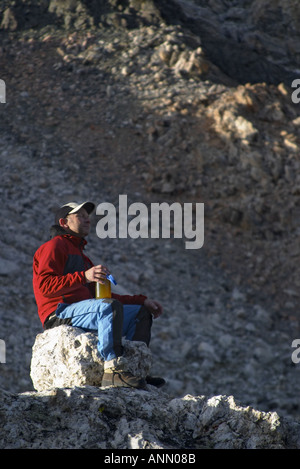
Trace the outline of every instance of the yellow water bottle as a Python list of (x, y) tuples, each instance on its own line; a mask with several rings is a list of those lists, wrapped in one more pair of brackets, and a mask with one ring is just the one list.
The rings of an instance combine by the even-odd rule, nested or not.
[(117, 284), (113, 276), (111, 275), (107, 275), (106, 279), (105, 279), (103, 284), (98, 282), (96, 283), (95, 294), (95, 299), (111, 298), (111, 284), (112, 282), (115, 286)]
[(111, 285), (110, 281), (106, 279), (103, 284), (97, 282), (96, 285), (96, 293), (95, 295), (96, 299), (111, 298)]

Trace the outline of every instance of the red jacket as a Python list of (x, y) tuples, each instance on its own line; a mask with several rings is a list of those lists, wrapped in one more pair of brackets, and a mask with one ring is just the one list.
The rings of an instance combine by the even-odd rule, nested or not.
[[(95, 283), (86, 283), (84, 272), (94, 265), (92, 262), (83, 252), (84, 247), (87, 243), (85, 239), (67, 234), (56, 236), (42, 245), (35, 253), (33, 261), (33, 288), (40, 319), (43, 325), (48, 316), (55, 311), (59, 303), (72, 303), (88, 299), (95, 298)], [(143, 304), (147, 297), (143, 295), (119, 295), (112, 292), (112, 297), (119, 300), (124, 304)]]

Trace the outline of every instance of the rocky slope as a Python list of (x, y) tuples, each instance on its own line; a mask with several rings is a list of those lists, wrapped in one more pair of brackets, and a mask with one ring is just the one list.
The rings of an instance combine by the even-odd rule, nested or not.
[(128, 194), (128, 203), (141, 202), (150, 207), (152, 202), (205, 202), (205, 242), (202, 250), (186, 251), (183, 239), (99, 239), (94, 229), (89, 239), (88, 254), (97, 262), (107, 262), (122, 288), (132, 292), (141, 292), (160, 299), (165, 308), (164, 316), (154, 323), (152, 346), (155, 371), (168, 379), (167, 394), (175, 398), (189, 393), (195, 396), (232, 395), (243, 403), (265, 411), (276, 410), (281, 415), (299, 418), (299, 368), (291, 360), (293, 339), (299, 336), (298, 304), (299, 300), (299, 105), (292, 103), (291, 79), (297, 78), (299, 63), (299, 9), (297, 2), (243, 1), (142, 1), (76, 2), (43, 1), (15, 2), (4, 0), (0, 7), (0, 78), (6, 82), (7, 103), (0, 105), (0, 148), (2, 217), (0, 274), (1, 278), (0, 338), (6, 342), (6, 364), (0, 364), (0, 386), (8, 392), (22, 393), (32, 390), (29, 369), (31, 350), (36, 334), (41, 332), (31, 288), (31, 261), (35, 249), (47, 238), (54, 208), (66, 201), (92, 199), (97, 205), (105, 200), (118, 206), (119, 194)]

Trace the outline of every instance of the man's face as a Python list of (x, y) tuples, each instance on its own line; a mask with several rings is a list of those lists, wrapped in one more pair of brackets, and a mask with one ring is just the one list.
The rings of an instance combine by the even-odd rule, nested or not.
[(60, 224), (68, 233), (73, 234), (80, 237), (84, 237), (88, 235), (90, 230), (90, 222), (89, 215), (85, 209), (81, 208), (77, 213), (68, 215), (65, 219), (60, 219)]

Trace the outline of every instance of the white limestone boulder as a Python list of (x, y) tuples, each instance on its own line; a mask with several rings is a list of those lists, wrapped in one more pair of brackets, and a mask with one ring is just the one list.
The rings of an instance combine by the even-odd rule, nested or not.
[[(101, 386), (103, 371), (103, 362), (97, 350), (97, 334), (92, 332), (85, 332), (82, 329), (64, 325), (45, 331), (37, 335), (32, 351), (31, 367), (30, 374), (33, 384), (35, 390), (40, 391), (55, 388), (69, 388), (77, 386)], [(128, 364), (128, 369), (137, 376), (144, 377), (148, 374), (152, 363), (152, 357), (149, 348), (143, 342), (138, 342), (124, 341), (124, 356)]]

